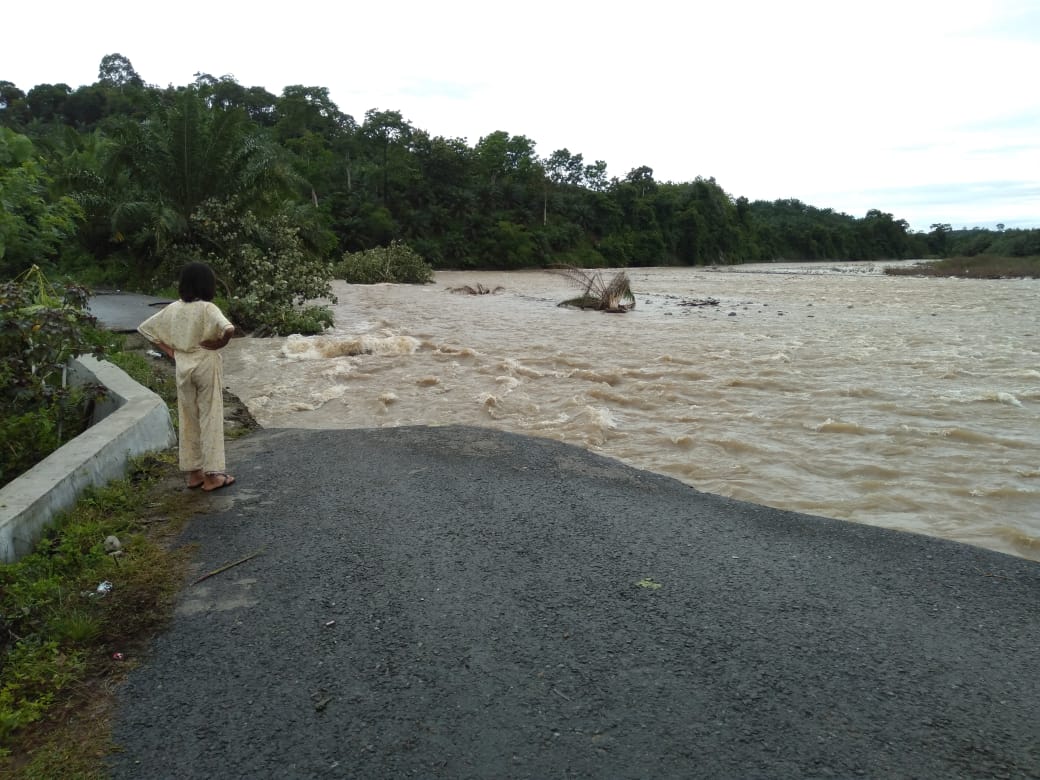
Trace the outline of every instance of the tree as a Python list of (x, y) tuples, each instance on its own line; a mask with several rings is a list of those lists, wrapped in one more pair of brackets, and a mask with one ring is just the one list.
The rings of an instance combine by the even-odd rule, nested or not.
[(23, 101), (28, 110), (26, 120), (30, 121), (47, 122), (61, 121), (65, 103), (71, 93), (71, 88), (66, 84), (61, 83), (57, 84), (41, 84), (31, 88)]
[(5, 126), (17, 130), (23, 129), (27, 107), (25, 103), (26, 94), (10, 81), (0, 81), (0, 126)]
[(380, 170), (379, 198), (384, 205), (389, 205), (391, 189), (395, 192), (409, 187), (415, 177), (415, 171), (410, 149), (415, 129), (396, 111), (380, 111), (373, 109), (366, 112), (364, 123), (360, 129), (361, 136), (368, 141), (375, 154)]
[(82, 130), (91, 130), (106, 116), (108, 109), (108, 89), (98, 85), (80, 87), (68, 97), (64, 104), (62, 112), (66, 123)]
[(284, 88), (281, 97), (277, 99), (275, 110), (275, 122), (274, 126), (277, 138), (282, 141), (295, 137), (300, 137), (309, 132), (317, 134), (329, 141), (343, 131), (352, 129), (356, 124), (351, 116), (343, 114), (329, 96), (327, 88), (292, 85)]
[(607, 165), (605, 161), (597, 160), (594, 164), (586, 166), (584, 172), (584, 183), (587, 188), (595, 192), (602, 192), (608, 189), (609, 183), (607, 176)]
[(512, 136), (504, 131), (497, 131), (480, 139), (474, 149), (474, 179), (472, 185), (485, 210), (480, 224), (482, 228), (501, 232), (496, 226), (503, 221), (523, 225), (531, 225), (541, 215), (544, 195), (544, 169), (536, 155), (534, 142), (524, 136)]
[(102, 84), (114, 88), (121, 89), (125, 87), (140, 88), (144, 86), (144, 82), (134, 69), (129, 59), (118, 53), (104, 55), (99, 66), (98, 81)]
[(0, 126), (0, 278), (8, 279), (34, 265), (44, 265), (57, 259), (66, 248), (66, 241), (75, 234), (82, 212), (78, 204), (68, 196), (52, 198), (48, 191), (52, 182), (45, 172), (30, 139)]
[(928, 236), (928, 248), (935, 254), (941, 257), (946, 257), (948, 252), (948, 247), (949, 235), (952, 231), (951, 225), (947, 223), (934, 223), (930, 226), (931, 232)]
[(175, 98), (173, 104), (142, 124), (125, 124), (116, 135), (115, 149), (106, 168), (110, 182), (122, 177), (121, 197), (112, 210), (113, 232), (126, 236), (132, 247), (145, 253), (138, 258), (159, 257), (171, 246), (196, 240), (191, 217), (203, 201), (225, 202), (233, 196), (243, 209), (262, 215), (277, 211), (283, 199), (295, 195), (301, 182), (278, 149), (265, 141), (241, 109), (209, 109), (196, 88), (184, 88)]
[(18, 102), (24, 100), (26, 94), (10, 81), (0, 81), (0, 111), (6, 111), (10, 109)]
[(880, 258), (901, 259), (908, 256), (910, 247), (908, 239), (909, 224), (904, 220), (894, 220), (893, 215), (871, 208), (857, 226), (857, 231), (862, 239), (861, 251), (860, 255), (862, 259), (873, 259)]
[(557, 150), (541, 162), (546, 174), (543, 201), (543, 226), (548, 223), (549, 200), (550, 190), (555, 189), (559, 195), (561, 189), (574, 190), (581, 186), (584, 175), (584, 169), (583, 158), (581, 154), (572, 155), (567, 148)]
[(564, 148), (554, 152), (542, 162), (549, 180), (555, 185), (562, 185), (579, 186), (583, 183), (585, 168), (582, 154), (572, 155), (568, 149)]

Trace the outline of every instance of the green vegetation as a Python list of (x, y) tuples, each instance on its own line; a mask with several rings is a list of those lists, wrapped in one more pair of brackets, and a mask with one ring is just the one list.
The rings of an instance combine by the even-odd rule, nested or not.
[(961, 256), (917, 264), (911, 267), (886, 268), (886, 273), (893, 275), (929, 276), (948, 277), (952, 276), (982, 279), (1040, 278), (1040, 256), (1022, 257), (1006, 257), (981, 254), (974, 256)]
[(45, 162), (36, 154), (36, 150), (29, 138), (0, 126), (0, 278), (7, 279), (40, 262), (46, 262), (61, 255), (64, 245), (75, 235), (84, 214), (79, 204), (68, 194), (54, 193), (55, 182), (46, 170)]
[[(136, 382), (159, 395), (170, 408), (172, 415), (176, 413), (176, 385), (171, 379), (157, 374), (147, 360), (140, 353), (123, 350), (123, 344), (119, 344), (114, 351), (106, 355), (106, 360), (114, 364)], [(117, 340), (126, 342), (125, 338)]]
[(398, 283), (427, 284), (432, 280), (433, 270), (415, 251), (401, 242), (394, 241), (387, 247), (345, 254), (342, 260), (334, 269), (334, 274), (349, 283), (359, 284)]
[[(16, 777), (104, 777), (102, 759), (110, 747), (106, 710), (112, 680), (118, 678), (143, 649), (146, 638), (169, 618), (173, 597), (183, 577), (185, 554), (166, 551), (151, 521), (163, 516), (177, 518), (171, 498), (159, 499), (153, 489), (176, 468), (169, 456), (135, 460), (126, 479), (87, 492), (73, 509), (58, 519), (32, 554), (13, 564), (0, 567), (0, 775)], [(111, 535), (119, 540), (119, 550), (109, 541)]]
[(7, 483), (84, 430), (89, 422), (91, 403), (102, 391), (97, 388), (78, 388), (68, 383), (67, 370), (69, 359), (84, 353), (102, 354), (106, 336), (95, 327), (95, 319), (86, 312), (87, 290), (75, 285), (66, 285), (61, 291), (49, 283), (38, 267), (34, 266), (13, 281), (0, 285), (0, 443), (0, 486)]
[[(26, 91), (0, 80), (0, 278), (12, 277), (34, 263), (88, 283), (152, 292), (171, 283), (184, 260), (202, 259), (218, 269), (231, 317), (237, 325), (263, 333), (318, 332), (330, 323), (320, 301), (331, 298), (329, 284), (334, 275), (365, 281), (423, 280), (424, 269), (582, 268), (722, 264), (786, 260), (895, 259), (950, 255), (962, 237), (942, 224), (927, 233), (911, 231), (905, 221), (875, 209), (857, 217), (794, 200), (754, 201), (727, 193), (713, 178), (661, 183), (646, 165), (612, 177), (602, 159), (591, 162), (563, 147), (542, 157), (533, 139), (498, 129), (470, 144), (463, 139), (432, 136), (396, 112), (372, 109), (360, 121), (340, 111), (322, 86), (288, 85), (280, 94), (202, 73), (186, 86), (149, 85), (120, 54), (104, 56), (95, 83), (73, 89), (65, 84), (39, 84)], [(983, 231), (972, 234), (973, 252), (1013, 255), (1040, 253), (1040, 231)], [(371, 260), (365, 252), (392, 252), (403, 245), (416, 254), (415, 277)]]

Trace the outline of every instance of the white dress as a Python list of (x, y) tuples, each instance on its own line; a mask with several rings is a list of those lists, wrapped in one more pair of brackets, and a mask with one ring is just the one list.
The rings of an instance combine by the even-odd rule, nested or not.
[(160, 342), (174, 349), (178, 406), (179, 465), (182, 471), (202, 470), (209, 474), (225, 471), (224, 439), (223, 435), (222, 358), (219, 351), (201, 347), (201, 341), (218, 339), (232, 326), (219, 307), (208, 301), (185, 302), (178, 300), (168, 305), (140, 325), (138, 331), (152, 342)]

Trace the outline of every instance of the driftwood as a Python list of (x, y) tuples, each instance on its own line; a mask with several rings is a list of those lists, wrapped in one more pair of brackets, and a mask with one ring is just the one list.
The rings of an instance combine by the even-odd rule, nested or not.
[(704, 299), (683, 299), (679, 301), (677, 305), (690, 307), (695, 306), (714, 306), (719, 305), (719, 300), (712, 298), (708, 298)]
[(504, 290), (505, 288), (501, 286), (497, 286), (491, 289), (479, 283), (475, 287), (468, 285), (463, 285), (459, 287), (448, 288), (449, 292), (460, 294), (478, 295), (495, 294)]
[(592, 272), (570, 266), (562, 266), (549, 269), (551, 273), (563, 276), (583, 289), (583, 293), (577, 297), (563, 301), (557, 306), (569, 306), (584, 309), (592, 309), (612, 313), (622, 313), (633, 309), (636, 303), (627, 274), (623, 271), (617, 273), (608, 281), (604, 280), (602, 274), (596, 271)]

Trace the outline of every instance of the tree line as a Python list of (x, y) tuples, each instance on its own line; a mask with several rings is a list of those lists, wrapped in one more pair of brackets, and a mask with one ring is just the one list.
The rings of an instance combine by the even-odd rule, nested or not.
[[(33, 263), (89, 272), (95, 283), (142, 284), (186, 256), (221, 259), (228, 284), (242, 286), (273, 268), (294, 269), (253, 295), (258, 306), (291, 288), (299, 298), (322, 292), (327, 266), (343, 255), (403, 241), (435, 268), (511, 269), (564, 264), (579, 267), (724, 264), (789, 260), (910, 258), (951, 252), (958, 238), (948, 225), (935, 225), (930, 233), (911, 232), (907, 222), (875, 209), (858, 218), (795, 200), (755, 201), (729, 195), (712, 177), (681, 183), (656, 181), (651, 168), (639, 166), (622, 177), (608, 177), (606, 161), (591, 162), (565, 148), (539, 158), (533, 139), (496, 130), (471, 145), (464, 139), (432, 136), (394, 111), (370, 109), (361, 122), (340, 111), (323, 87), (291, 85), (277, 96), (260, 87), (244, 87), (232, 77), (198, 73), (191, 84), (161, 88), (146, 83), (122, 54), (104, 56), (95, 83), (73, 89), (65, 84), (39, 84), (24, 92), (10, 81), (0, 81), (0, 272), (8, 278)], [(975, 231), (973, 248), (1007, 237), (992, 231)]]

